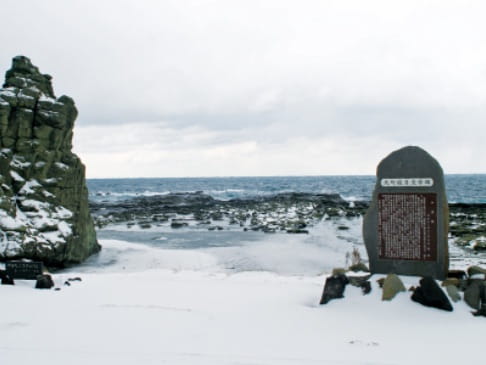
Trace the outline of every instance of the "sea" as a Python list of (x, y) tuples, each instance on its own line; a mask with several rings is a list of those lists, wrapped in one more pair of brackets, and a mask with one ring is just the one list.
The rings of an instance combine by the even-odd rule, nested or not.
[[(276, 177), (223, 177), (165, 178), (88, 179), (89, 199), (93, 201), (112, 201), (128, 199), (137, 196), (149, 196), (179, 192), (190, 192), (201, 191), (210, 195), (215, 199), (224, 200), (244, 198), (288, 192), (333, 193), (338, 193), (346, 200), (351, 201), (364, 200), (369, 201), (376, 181), (375, 176), (280, 176)], [(463, 175), (445, 175), (445, 182), (448, 201), (452, 203), (486, 203), (486, 174), (465, 174)]]
[[(194, 225), (179, 229), (171, 229), (170, 225), (160, 226), (154, 225), (147, 230), (137, 225), (115, 224), (97, 230), (98, 239), (103, 247), (101, 253), (92, 257), (75, 270), (84, 270), (88, 272), (125, 271), (123, 272), (159, 269), (175, 271), (183, 270), (225, 273), (256, 272), (268, 272), (280, 275), (314, 276), (329, 272), (336, 267), (347, 267), (351, 251), (358, 250), (364, 262), (368, 259), (362, 237), (362, 218), (340, 218), (322, 221), (308, 229), (308, 234), (267, 233), (248, 231), (225, 226), (223, 230), (213, 231)], [(339, 193), (348, 202), (365, 200), (369, 202), (376, 180), (375, 176), (294, 176), (290, 177), (239, 177), (88, 179), (89, 199), (94, 202), (113, 202), (141, 196), (151, 196), (179, 192), (192, 192), (201, 191), (219, 200), (239, 199), (288, 192)], [(448, 201), (456, 203), (486, 203), (486, 174), (469, 175), (445, 175), (445, 182)], [(463, 268), (471, 264), (486, 264), (486, 254), (477, 255), (457, 247), (450, 242), (451, 268)]]

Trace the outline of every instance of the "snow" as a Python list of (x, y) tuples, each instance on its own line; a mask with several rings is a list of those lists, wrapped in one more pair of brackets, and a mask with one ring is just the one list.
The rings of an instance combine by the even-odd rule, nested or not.
[(39, 98), (39, 102), (42, 102), (51, 104), (55, 104), (57, 102), (56, 99), (49, 96), (43, 93), (41, 93)]
[(28, 167), (32, 164), (29, 162), (27, 162), (22, 158), (18, 156), (14, 156), (11, 162), (10, 161), (10, 166), (19, 169), (23, 169)]
[(13, 179), (18, 182), (23, 182), (26, 180), (20, 176), (17, 172), (12, 170), (11, 172), (10, 170), (10, 174)]
[(14, 218), (7, 214), (4, 210), (0, 209), (0, 228), (4, 229), (5, 230), (15, 230), (21, 228), (24, 224), (24, 223), (21, 218), (20, 220), (18, 217)]
[[(34, 282), (17, 280), (17, 286), (1, 286), (0, 312), (8, 315), (0, 317), (0, 358), (2, 364), (104, 364), (246, 364), (250, 365), (293, 364), (447, 364), (476, 363), (483, 358), (484, 318), (473, 317), (464, 302), (455, 303), (452, 313), (422, 306), (410, 300), (410, 293), (400, 293), (392, 302), (382, 302), (376, 281), (380, 274), (372, 277), (372, 294), (363, 297), (360, 289), (347, 285), (344, 299), (334, 300), (323, 306), (318, 305), (326, 275), (285, 275), (263, 271), (229, 273), (221, 268), (209, 251), (193, 250), (169, 250), (151, 246), (105, 239), (101, 253), (79, 267), (53, 274), (54, 281), (61, 290), (33, 290)], [(402, 277), (406, 286), (417, 285), (419, 277)], [(73, 281), (70, 286), (62, 286), (66, 279), (81, 276), (82, 282)], [(321, 257), (324, 266), (330, 266), (336, 257)]]
[(55, 165), (57, 167), (63, 170), (65, 170), (69, 169), (69, 166), (65, 164), (60, 162), (56, 162)]
[(66, 208), (62, 206), (57, 206), (56, 209), (56, 217), (60, 219), (68, 219), (72, 217), (73, 215), (73, 213), (69, 210)]
[(31, 179), (25, 183), (23, 187), (19, 190), (19, 194), (22, 195), (27, 195), (35, 193), (35, 190), (33, 189), (41, 187), (37, 180), (33, 179)]

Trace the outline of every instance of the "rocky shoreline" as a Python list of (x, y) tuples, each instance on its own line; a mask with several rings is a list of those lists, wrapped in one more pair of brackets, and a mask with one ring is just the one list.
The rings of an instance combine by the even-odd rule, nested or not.
[[(268, 196), (261, 196), (248, 199), (218, 200), (202, 192), (188, 192), (134, 198), (117, 202), (90, 202), (91, 213), (98, 228), (102, 228), (110, 224), (126, 224), (128, 228), (136, 226), (146, 229), (156, 226), (166, 226), (175, 229), (186, 227), (195, 227), (211, 230), (236, 229), (247, 231), (259, 231), (267, 233), (308, 233), (308, 229), (324, 219), (329, 220), (342, 218), (355, 219), (363, 216), (368, 208), (370, 202), (364, 201), (347, 202), (339, 194), (284, 193)], [(474, 250), (486, 250), (486, 204), (450, 203), (450, 235), (458, 245)], [(340, 229), (345, 230), (349, 228), (343, 224)]]

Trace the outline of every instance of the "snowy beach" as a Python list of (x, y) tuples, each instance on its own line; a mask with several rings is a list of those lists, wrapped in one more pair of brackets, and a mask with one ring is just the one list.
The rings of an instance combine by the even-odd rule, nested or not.
[[(371, 278), (372, 292), (364, 297), (359, 288), (347, 285), (344, 299), (334, 300), (323, 306), (318, 305), (325, 279), (334, 266), (345, 266), (345, 255), (353, 246), (352, 238), (359, 230), (362, 220), (354, 219), (344, 234), (338, 233), (339, 222), (324, 221), (312, 229), (308, 235), (268, 234), (259, 233), (251, 240), (230, 245), (222, 235), (220, 245), (179, 249), (154, 244), (105, 239), (100, 240), (103, 250), (82, 265), (53, 274), (54, 281), (61, 290), (34, 290), (32, 281), (17, 280), (15, 286), (2, 286), (0, 358), (3, 364), (61, 364), (67, 361), (71, 364), (293, 364), (443, 364), (474, 363), (483, 357), (482, 334), (484, 330), (484, 319), (473, 317), (470, 308), (462, 301), (455, 304), (452, 313), (422, 306), (410, 300), (410, 292), (400, 294), (391, 302), (383, 302), (376, 280), (384, 275), (375, 275)], [(213, 233), (184, 228), (176, 233), (182, 241), (188, 232), (193, 236)], [(175, 236), (153, 228), (149, 235), (175, 241)], [(127, 233), (128, 229), (120, 225), (104, 228), (110, 236), (116, 231)], [(407, 288), (418, 285), (419, 277), (402, 277)], [(456, 262), (457, 267), (482, 260), (472, 255), (468, 261)], [(83, 281), (68, 281), (78, 277)]]

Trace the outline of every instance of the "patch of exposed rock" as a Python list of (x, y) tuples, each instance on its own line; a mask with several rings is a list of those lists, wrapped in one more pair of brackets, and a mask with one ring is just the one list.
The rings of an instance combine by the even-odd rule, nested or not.
[(62, 266), (81, 262), (90, 255), (100, 250), (89, 209), (84, 166), (80, 160), (72, 151), (73, 128), (77, 113), (74, 101), (68, 96), (55, 97), (51, 82), (51, 76), (40, 73), (27, 57), (18, 56), (13, 59), (12, 67), (6, 74), (6, 80), (0, 92), (0, 259), (4, 260), (25, 258), (42, 261), (49, 266)]
[(194, 222), (199, 226), (207, 225), (208, 229), (221, 229), (220, 224), (225, 222), (232, 226), (239, 227), (244, 230), (259, 231), (270, 233), (276, 232), (299, 233), (307, 233), (306, 228), (311, 226), (323, 219), (330, 219), (334, 217), (357, 217), (365, 211), (367, 205), (357, 202), (351, 209), (349, 204), (337, 194), (285, 193), (268, 196), (243, 199), (237, 199), (226, 201), (218, 200), (202, 192), (194, 193), (176, 193), (147, 197), (139, 197), (120, 202), (90, 203), (92, 213), (99, 228), (111, 223), (125, 223), (129, 226), (137, 224), (143, 228), (148, 228), (152, 225), (162, 226), (169, 225), (173, 228), (186, 227), (188, 222)]

